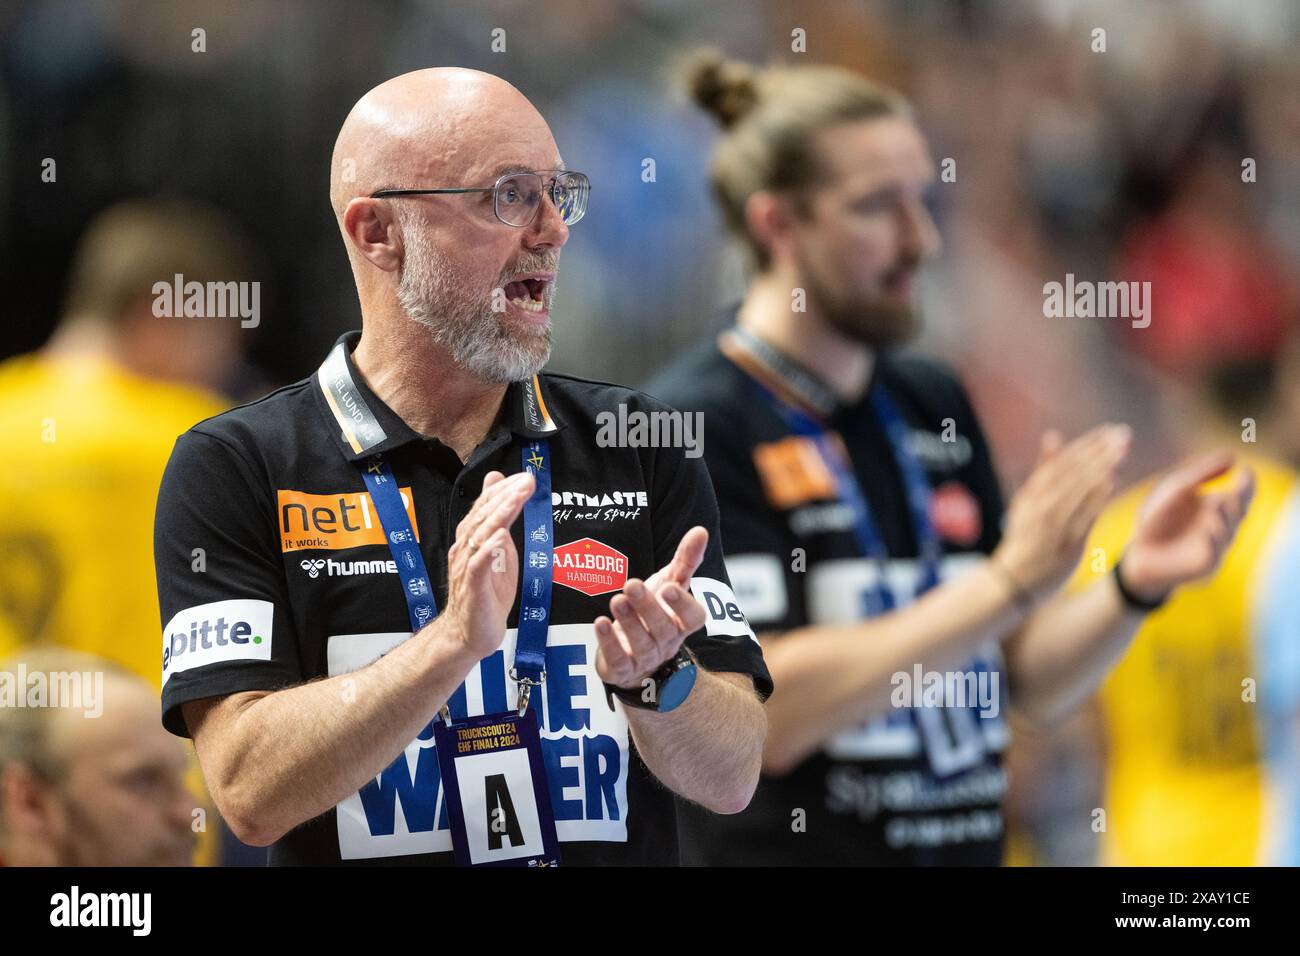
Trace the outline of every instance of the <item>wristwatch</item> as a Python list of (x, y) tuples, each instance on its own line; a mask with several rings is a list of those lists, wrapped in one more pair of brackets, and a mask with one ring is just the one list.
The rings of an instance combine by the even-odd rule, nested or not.
[(1128, 609), (1141, 613), (1148, 613), (1158, 609), (1166, 603), (1172, 591), (1168, 591), (1163, 595), (1154, 599), (1148, 599), (1140, 597), (1130, 590), (1124, 580), (1121, 569), (1125, 555), (1121, 555), (1112, 570), (1116, 586), (1123, 602)]
[(697, 675), (697, 660), (692, 652), (683, 644), (675, 656), (642, 681), (641, 687), (625, 688), (605, 682), (605, 688), (609, 705), (613, 710), (613, 698), (617, 697), (627, 706), (666, 713), (675, 709), (684, 702), (693, 689)]

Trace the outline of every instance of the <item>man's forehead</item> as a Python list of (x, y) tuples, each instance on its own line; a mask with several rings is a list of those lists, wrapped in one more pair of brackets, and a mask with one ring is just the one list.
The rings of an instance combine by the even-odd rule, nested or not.
[(139, 678), (107, 674), (96, 691), (98, 695), (97, 707), (75, 707), (59, 708), (47, 731), (52, 746), (68, 757), (99, 759), (109, 754), (137, 748), (141, 743), (156, 744), (161, 728), (156, 718), (156, 698), (153, 691)]
[(106, 772), (112, 775), (122, 774), (141, 769), (163, 767), (183, 772), (188, 764), (184, 744), (164, 732), (160, 734), (154, 732), (156, 728), (131, 718), (108, 725), (102, 717), (99, 721), (86, 720), (74, 739), (68, 741), (66, 757), (74, 767), (80, 767), (89, 772)]
[(550, 164), (543, 166), (537, 166), (521, 162), (516, 160), (501, 162), (494, 165), (485, 164), (483, 175), (493, 181), (503, 176), (517, 173), (530, 172), (541, 169), (552, 169), (563, 170), (567, 169), (562, 160), (557, 158)]
[(923, 136), (913, 123), (903, 118), (891, 117), (844, 125), (824, 131), (822, 138), (822, 157), (832, 178), (841, 184), (869, 186), (874, 183), (902, 179), (909, 180), (933, 178), (934, 172), (933, 163)]

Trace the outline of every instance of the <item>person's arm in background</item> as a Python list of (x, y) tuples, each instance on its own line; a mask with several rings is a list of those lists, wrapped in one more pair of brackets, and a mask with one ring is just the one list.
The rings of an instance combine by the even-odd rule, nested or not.
[(1030, 603), (1055, 591), (1075, 567), (1091, 524), (1114, 489), (1114, 472), (1128, 449), (1128, 429), (1102, 425), (1061, 448), (1059, 437), (1049, 432), (1039, 464), (1012, 501), (1002, 541), (992, 555), (956, 579), (933, 588), (912, 603), (873, 619), (839, 626), (810, 626), (762, 637), (766, 661), (781, 692), (768, 703), (769, 729), (763, 768), (774, 775), (789, 771), (833, 734), (888, 710), (893, 674), (921, 665), (924, 670), (941, 670), (966, 661), (985, 641), (1001, 638), (1024, 620)]
[[(1013, 707), (1035, 720), (1052, 721), (1065, 716), (1098, 686), (1123, 653), (1146, 615), (1126, 605), (1111, 574), (1079, 593), (1058, 592), (1006, 643), (1007, 664), (1015, 692)], [(1127, 589), (1141, 600), (1158, 601), (1178, 586), (1206, 577), (1217, 569), (1248, 509), (1255, 483), (1249, 468), (1242, 468), (1225, 488), (1204, 493), (1199, 486), (1226, 473), (1233, 465), (1230, 454), (1203, 459), (1172, 471), (1156, 484), (1141, 506), (1132, 537), (1125, 548), (1119, 570)]]

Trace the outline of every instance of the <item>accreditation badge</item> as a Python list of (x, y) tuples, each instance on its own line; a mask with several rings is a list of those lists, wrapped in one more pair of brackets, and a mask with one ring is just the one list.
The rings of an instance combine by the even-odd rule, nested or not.
[(439, 718), (434, 721), (435, 741), (456, 860), (458, 866), (559, 866), (558, 840), (541, 749), (536, 710), (528, 710), (523, 717), (514, 712), (486, 715), (448, 724)]

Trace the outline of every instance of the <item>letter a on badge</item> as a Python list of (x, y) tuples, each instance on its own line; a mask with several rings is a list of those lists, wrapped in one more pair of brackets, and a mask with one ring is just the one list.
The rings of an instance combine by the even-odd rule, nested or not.
[(502, 833), (509, 835), (511, 846), (520, 846), (524, 844), (524, 839), (506, 780), (505, 774), (494, 774), (484, 777), (485, 797), (484, 803), (487, 810), (487, 831), (490, 850), (499, 850), (502, 846)]

